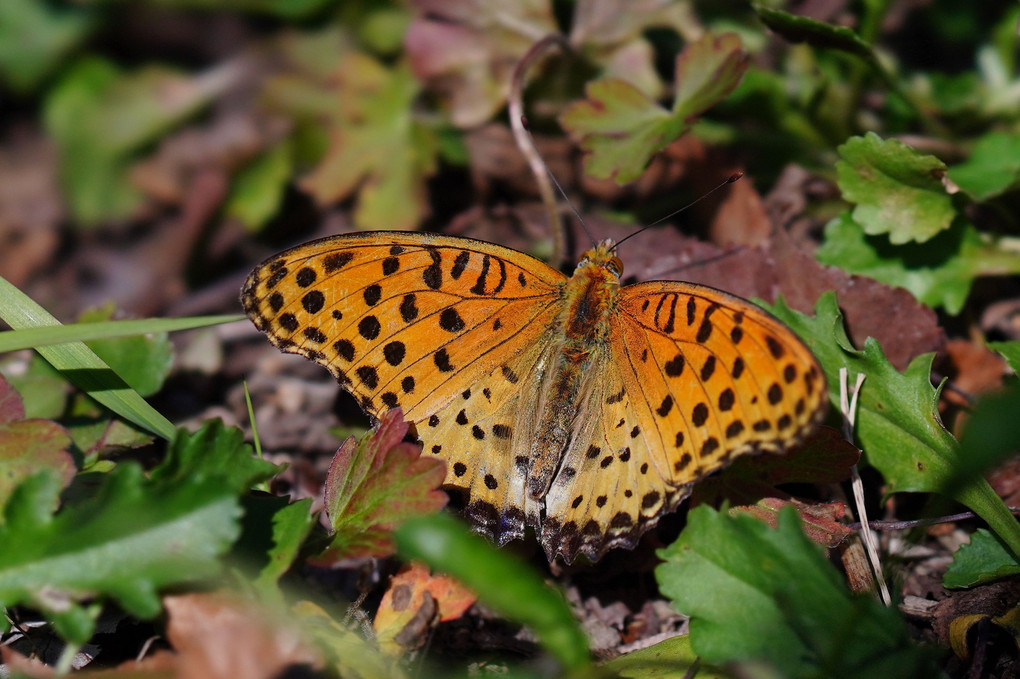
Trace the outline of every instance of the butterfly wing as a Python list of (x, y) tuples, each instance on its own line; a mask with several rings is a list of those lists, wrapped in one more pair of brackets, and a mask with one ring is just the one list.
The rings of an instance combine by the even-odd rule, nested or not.
[[(558, 518), (543, 525), (543, 544), (549, 554), (581, 552), (595, 559), (611, 547), (629, 546), (688, 495), (690, 484), (721, 468), (736, 456), (761, 451), (777, 452), (796, 443), (821, 419), (828, 401), (823, 372), (812, 354), (786, 326), (757, 306), (721, 291), (686, 283), (654, 281), (622, 288), (607, 351), (594, 358), (590, 372), (596, 377), (578, 415), (580, 425), (563, 464), (578, 473), (557, 477), (546, 498), (546, 516)], [(586, 485), (571, 482), (578, 477), (586, 479)]]
[(508, 248), (469, 239), (418, 233), (370, 232), (336, 236), (308, 243), (276, 255), (254, 269), (242, 289), (242, 303), (250, 319), (282, 351), (301, 354), (327, 367), (343, 387), (356, 396), (365, 410), (375, 416), (400, 405), (409, 421), (418, 423), (428, 419), (467, 388), (541, 340), (543, 331), (558, 309), (559, 288), (566, 277), (540, 261)]
[(535, 526), (539, 509), (523, 492), (525, 467), (516, 461), (529, 446), (536, 427), (539, 380), (555, 344), (554, 322), (562, 304), (563, 274), (520, 252), (475, 240), (416, 233), (383, 232), (341, 235), (302, 245), (269, 259), (253, 271), (242, 289), (242, 302), (249, 317), (283, 351), (301, 354), (327, 367), (342, 386), (356, 396), (364, 409), (375, 416), (400, 405), (407, 420), (415, 423), (426, 453), (447, 460), (446, 483), (471, 491), (467, 511), (477, 525), (502, 543), (523, 536), (527, 513)]

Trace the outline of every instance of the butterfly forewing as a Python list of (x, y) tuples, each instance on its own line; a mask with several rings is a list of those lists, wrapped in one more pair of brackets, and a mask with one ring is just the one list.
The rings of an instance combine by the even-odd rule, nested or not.
[(326, 366), (346, 389), (354, 394), (366, 411), (374, 415), (400, 405), (409, 421), (422, 422), (465, 389), (535, 343), (554, 314), (563, 274), (521, 253), (477, 240), (443, 238), (426, 234), (383, 232), (338, 236), (303, 245), (273, 257), (253, 271), (242, 290), (242, 303), (253, 322), (282, 350), (303, 355)]

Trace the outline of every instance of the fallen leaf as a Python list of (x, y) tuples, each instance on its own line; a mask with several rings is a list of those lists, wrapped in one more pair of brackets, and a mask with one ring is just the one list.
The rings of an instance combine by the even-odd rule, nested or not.
[(300, 637), (297, 626), (283, 622), (272, 613), (249, 602), (221, 592), (164, 597), (164, 606), (168, 613), (167, 636), (177, 655), (175, 676), (181, 679), (209, 679), (243, 677), (247, 679), (282, 677), (286, 669), (296, 665), (322, 667), (321, 655)]
[(412, 561), (404, 571), (393, 577), (381, 601), (373, 623), (377, 641), (384, 652), (393, 655), (398, 655), (408, 650), (419, 648), (425, 641), (427, 632), (434, 624), (459, 618), (478, 598), (456, 580), (447, 576), (431, 574), (427, 566), (419, 562)]

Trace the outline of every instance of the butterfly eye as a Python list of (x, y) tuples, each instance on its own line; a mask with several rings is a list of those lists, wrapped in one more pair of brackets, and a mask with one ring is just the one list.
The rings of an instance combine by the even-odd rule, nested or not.
[(606, 266), (617, 278), (621, 278), (624, 268), (623, 264), (620, 258), (613, 256), (607, 261)]

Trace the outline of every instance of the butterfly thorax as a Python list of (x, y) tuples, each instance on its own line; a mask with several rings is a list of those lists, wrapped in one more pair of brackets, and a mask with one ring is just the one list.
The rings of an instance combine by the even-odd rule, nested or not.
[(559, 324), (562, 334), (556, 353), (551, 358), (545, 380), (548, 387), (542, 390), (547, 400), (539, 404), (540, 416), (538, 434), (533, 441), (528, 479), (528, 493), (534, 500), (543, 497), (559, 469), (562, 456), (574, 431), (574, 422), (587, 385), (591, 385), (591, 376), (585, 373), (596, 354), (605, 350), (611, 328), (611, 320), (620, 287), (619, 279), (623, 265), (613, 252), (613, 241), (606, 240), (584, 254), (574, 272), (563, 288), (564, 307)]
[(619, 280), (623, 265), (613, 252), (614, 243), (607, 239), (584, 253), (572, 276), (565, 285), (564, 294), (566, 303), (562, 325), (565, 337), (565, 352), (587, 354), (607, 337), (610, 326), (610, 319), (620, 287)]

